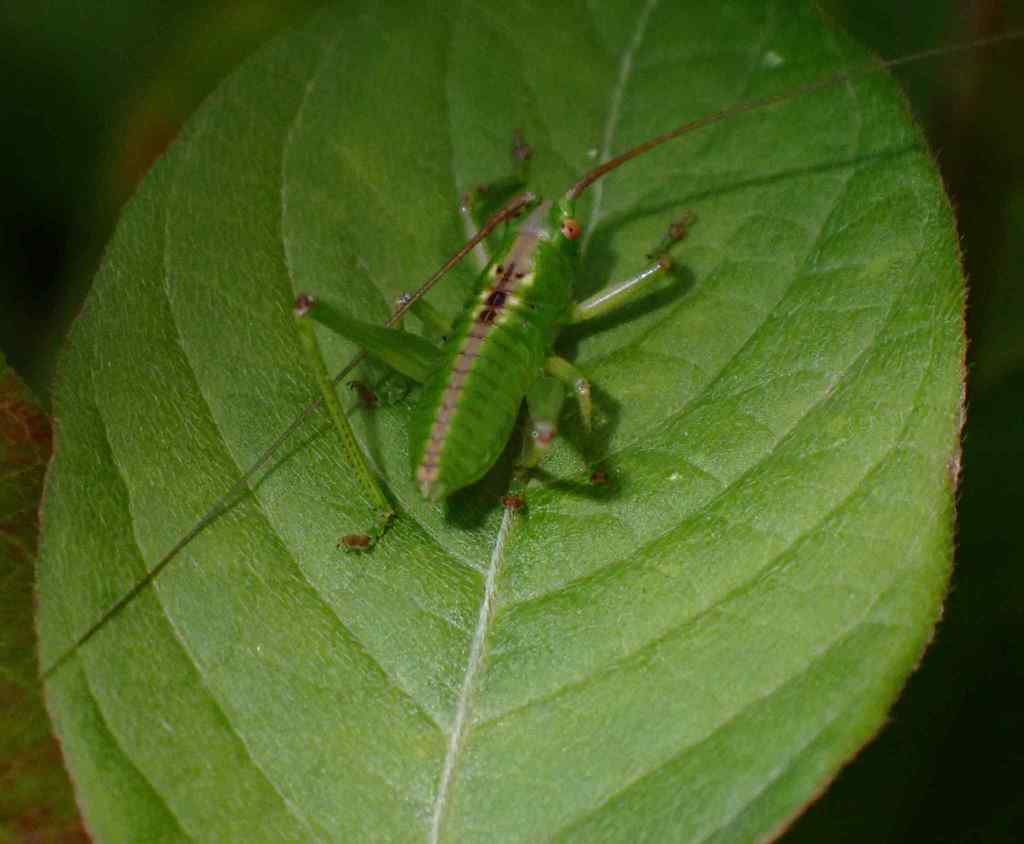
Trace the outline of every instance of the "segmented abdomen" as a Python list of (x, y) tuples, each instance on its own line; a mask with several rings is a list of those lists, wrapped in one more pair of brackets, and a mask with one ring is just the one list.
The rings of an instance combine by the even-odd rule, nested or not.
[(572, 273), (565, 254), (550, 242), (552, 236), (548, 220), (549, 207), (541, 206), (523, 223), (515, 240), (483, 275), (480, 287), (455, 328), (447, 346), (446, 365), (426, 382), (412, 425), (412, 458), (416, 481), (423, 495), (434, 501), (479, 479), (495, 463), (507, 443), (527, 389), (542, 370), (560, 324), (568, 309)]

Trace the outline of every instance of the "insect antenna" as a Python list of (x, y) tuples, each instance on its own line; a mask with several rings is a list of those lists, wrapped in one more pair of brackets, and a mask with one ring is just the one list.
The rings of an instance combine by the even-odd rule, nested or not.
[[(213, 503), (188, 532), (184, 534), (164, 556), (117, 601), (112, 605), (51, 664), (41, 672), (41, 679), (47, 680), (102, 628), (133, 601), (197, 535), (229, 509), (237, 497), (244, 493), (251, 478), (265, 466), (280, 448), (306, 420), (321, 408), (323, 399), (317, 398), (307, 404), (284, 431), (275, 438), (228, 490)], [(414, 303), (424, 296), (439, 280), (500, 225), (519, 214), (537, 198), (534, 194), (527, 192), (517, 196), (497, 212), (456, 252), (412, 293), (403, 297), (400, 304), (384, 324), (389, 327), (399, 322)], [(347, 376), (367, 355), (361, 350), (334, 377), (331, 382), (334, 386)]]
[(574, 201), (592, 184), (624, 164), (670, 141), (698, 130), (727, 120), (739, 115), (761, 110), (793, 100), (814, 92), (832, 87), (861, 76), (933, 58), (971, 51), (1024, 37), (1024, 30), (1017, 29), (992, 36), (952, 45), (927, 49), (893, 59), (872, 61), (843, 70), (809, 83), (798, 86), (781, 93), (737, 104), (690, 121), (634, 147), (605, 162), (582, 176), (565, 194), (564, 201)]

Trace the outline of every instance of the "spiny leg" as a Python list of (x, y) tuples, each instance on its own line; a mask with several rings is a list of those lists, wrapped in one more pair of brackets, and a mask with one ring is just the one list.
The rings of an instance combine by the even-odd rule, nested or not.
[(317, 381), (330, 416), (339, 435), (347, 461), (354, 470), (376, 511), (377, 523), (365, 534), (354, 534), (343, 537), (339, 545), (351, 550), (369, 549), (381, 538), (395, 514), (376, 478), (369, 469), (363, 452), (356, 439), (331, 382), (312, 324), (307, 317), (315, 304), (309, 296), (300, 296), (296, 301), (294, 312), (301, 344)]
[[(295, 313), (302, 345), (321, 390), (324, 402), (339, 434), (346, 457), (356, 472), (378, 514), (378, 525), (366, 534), (353, 534), (343, 537), (339, 545), (349, 550), (370, 549), (383, 534), (394, 514), (378, 482), (369, 469), (363, 451), (356, 440), (329, 378), (309, 316), (336, 333), (362, 346), (366, 353), (415, 381), (421, 382), (439, 365), (441, 351), (426, 340), (399, 330), (362, 321), (336, 310), (325, 304), (318, 304), (309, 295), (301, 295), (296, 301)], [(377, 398), (367, 386), (357, 381), (352, 386), (365, 404), (373, 404)]]
[[(552, 356), (545, 362), (545, 372), (561, 381), (576, 397), (585, 431), (589, 432), (591, 428), (592, 410), (591, 386), (589, 381), (581, 371), (567, 360), (558, 356)], [(589, 476), (590, 483), (594, 486), (604, 486), (608, 484), (608, 476), (606, 471), (602, 469), (594, 469)]]
[(570, 323), (578, 323), (597, 318), (616, 311), (650, 292), (655, 281), (672, 267), (672, 260), (668, 253), (670, 248), (685, 237), (689, 227), (696, 219), (692, 212), (688, 212), (682, 219), (671, 224), (667, 233), (648, 257), (656, 259), (655, 263), (634, 276), (607, 286), (593, 295), (575, 304), (570, 314)]
[[(348, 385), (356, 395), (359, 403), (364, 409), (373, 410), (378, 407), (379, 399), (375, 391), (363, 380), (355, 378), (348, 381)], [(411, 293), (402, 293), (393, 301), (391, 317), (389, 324), (392, 328), (404, 331), (404, 315), (414, 304)]]
[(324, 303), (315, 302), (311, 296), (303, 295), (297, 301), (297, 310), (301, 301), (304, 312), (328, 329), (362, 347), (368, 355), (417, 382), (422, 383), (441, 362), (441, 351), (426, 339), (397, 329), (367, 322), (348, 315)]

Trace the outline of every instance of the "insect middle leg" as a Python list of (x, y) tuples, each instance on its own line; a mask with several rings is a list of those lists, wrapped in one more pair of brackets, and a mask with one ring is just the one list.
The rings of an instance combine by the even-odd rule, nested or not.
[(526, 400), (529, 417), (529, 434), (519, 466), (521, 477), (525, 478), (529, 471), (539, 463), (557, 434), (557, 423), (565, 398), (566, 391), (563, 383), (556, 377), (549, 375), (541, 375), (531, 386), (526, 396)]
[(560, 381), (576, 398), (585, 431), (590, 431), (592, 412), (591, 389), (590, 382), (582, 372), (570, 362), (564, 358), (557, 356), (552, 356), (545, 362), (545, 372)]
[[(531, 470), (539, 464), (558, 432), (558, 421), (567, 393), (572, 393), (576, 398), (585, 430), (589, 431), (591, 420), (591, 389), (589, 380), (570, 361), (558, 356), (551, 356), (545, 363), (544, 374), (537, 379), (531, 387), (526, 397), (529, 420), (528, 437), (516, 472), (516, 487), (523, 487)], [(517, 494), (512, 497), (521, 499), (521, 495)]]

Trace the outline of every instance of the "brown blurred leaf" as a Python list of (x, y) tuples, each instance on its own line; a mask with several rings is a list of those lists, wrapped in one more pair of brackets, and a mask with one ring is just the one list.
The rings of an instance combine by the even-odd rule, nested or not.
[(24, 842), (75, 842), (88, 840), (79, 820), (56, 738), (52, 736), (38, 681), (33, 616), (33, 573), (38, 533), (37, 510), (51, 448), (51, 423), (4, 360), (0, 357), (0, 840)]

